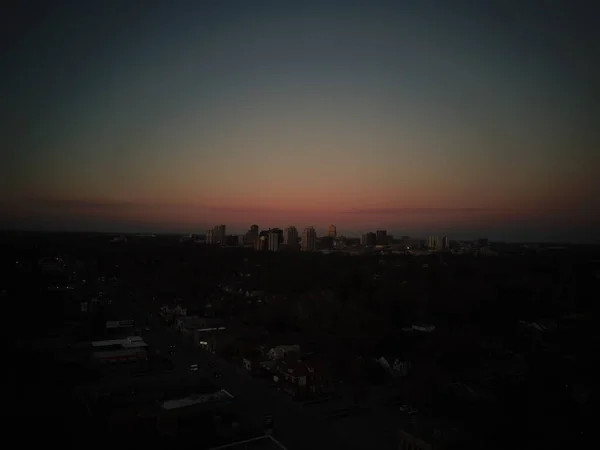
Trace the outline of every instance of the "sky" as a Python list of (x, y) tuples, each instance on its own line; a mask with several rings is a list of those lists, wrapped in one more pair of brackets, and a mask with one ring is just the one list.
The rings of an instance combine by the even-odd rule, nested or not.
[(353, 236), (382, 227), (397, 235), (425, 236), (440, 232), (459, 238), (485, 236), (501, 240), (598, 241), (600, 221), (599, 145), (600, 85), (598, 14), (577, 1), (343, 1), (86, 1), (37, 2), (22, 0), (0, 6), (1, 51), (4, 69), (0, 73), (0, 228), (129, 232), (197, 232), (224, 222), (232, 232), (243, 233), (255, 222), (262, 227), (315, 226), (318, 232), (335, 223), (339, 234)]

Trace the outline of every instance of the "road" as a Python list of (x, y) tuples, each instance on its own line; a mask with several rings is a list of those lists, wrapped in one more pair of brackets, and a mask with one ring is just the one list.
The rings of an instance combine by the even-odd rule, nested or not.
[[(175, 371), (189, 371), (190, 364), (198, 364), (199, 368), (198, 374), (212, 379), (215, 385), (230, 392), (235, 398), (238, 411), (251, 427), (258, 429), (264, 429), (264, 416), (269, 415), (273, 416), (274, 422), (273, 436), (290, 450), (321, 449), (325, 450), (358, 448), (338, 436), (329, 424), (286, 396), (281, 394), (245, 373), (242, 368), (217, 358), (212, 354), (184, 343), (180, 333), (161, 324), (158, 318), (152, 321), (151, 331), (145, 333), (144, 338), (151, 348), (167, 353), (170, 345), (177, 344), (176, 351), (172, 358), (175, 365)], [(213, 372), (217, 372), (222, 375), (216, 379)]]

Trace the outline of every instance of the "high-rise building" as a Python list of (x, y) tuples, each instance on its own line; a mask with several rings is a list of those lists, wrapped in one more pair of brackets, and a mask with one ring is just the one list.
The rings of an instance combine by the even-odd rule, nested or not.
[(255, 245), (255, 249), (260, 251), (267, 250), (268, 248), (268, 234), (266, 235), (262, 234), (257, 238)]
[(444, 250), (446, 250), (450, 248), (450, 246), (449, 240), (448, 236), (444, 236), (443, 238), (442, 236), (441, 247)]
[(329, 225), (328, 230), (328, 236), (335, 239), (337, 236), (336, 226), (334, 225)]
[(301, 251), (314, 251), (316, 247), (316, 242), (317, 236), (314, 227), (308, 227), (304, 229), (302, 236), (301, 247)]
[(223, 224), (214, 227), (214, 238), (215, 242), (213, 243), (220, 245), (226, 245), (226, 226)]
[(368, 233), (363, 234), (361, 238), (361, 244), (365, 246), (375, 246), (376, 244), (376, 234), (372, 232), (368, 232)]
[(428, 239), (428, 248), (431, 250), (435, 250), (440, 249), (441, 245), (441, 241), (439, 237), (437, 236), (429, 236)]
[(258, 240), (259, 234), (259, 229), (258, 225), (254, 224), (253, 224), (247, 232), (246, 235), (245, 239), (245, 243), (248, 244), (256, 245), (256, 241)]
[(283, 237), (283, 243), (288, 246), (296, 245), (297, 244), (298, 236), (298, 232), (295, 226), (289, 226), (284, 230)]
[(271, 251), (278, 251), (279, 249), (280, 233), (279, 234), (277, 229), (273, 230), (270, 230), (268, 236), (268, 250)]
[(205, 240), (206, 244), (215, 244), (214, 231), (213, 229), (210, 229), (206, 231), (206, 233)]
[(376, 245), (382, 245), (384, 246), (388, 244), (387, 239), (387, 231), (384, 229), (378, 229), (376, 233)]

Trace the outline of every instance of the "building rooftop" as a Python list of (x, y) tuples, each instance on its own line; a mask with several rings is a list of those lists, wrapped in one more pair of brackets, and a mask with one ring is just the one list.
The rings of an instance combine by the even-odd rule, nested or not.
[(131, 336), (124, 339), (120, 339), (97, 341), (93, 341), (92, 346), (96, 348), (103, 347), (120, 346), (124, 348), (133, 348), (146, 347), (147, 345), (144, 341), (142, 337), (138, 336)]
[(118, 345), (122, 345), (124, 341), (122, 340), (124, 339), (115, 339), (117, 340), (112, 340), (96, 341), (92, 342), (92, 346), (95, 347), (104, 347)]
[(257, 437), (248, 439), (233, 443), (227, 444), (222, 446), (211, 448), (210, 450), (273, 450), (287, 450), (286, 447), (270, 435), (264, 435)]
[(110, 329), (111, 328), (121, 328), (126, 327), (124, 328), (129, 328), (134, 326), (134, 321), (132, 320), (118, 320), (116, 321), (107, 321), (106, 324), (106, 328)]
[(222, 389), (222, 390), (208, 394), (194, 395), (178, 399), (165, 401), (161, 405), (162, 408), (166, 410), (170, 410), (211, 402), (219, 402), (233, 399), (234, 397), (227, 390)]

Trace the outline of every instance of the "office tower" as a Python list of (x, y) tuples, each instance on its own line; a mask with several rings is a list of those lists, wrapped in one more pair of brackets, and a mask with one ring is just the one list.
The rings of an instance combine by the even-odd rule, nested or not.
[(443, 238), (442, 236), (441, 247), (442, 249), (446, 250), (450, 248), (449, 240), (448, 236), (444, 236)]
[(361, 235), (361, 242), (360, 240), (361, 245), (366, 246), (367, 244), (367, 235), (366, 233)]
[(220, 245), (225, 245), (226, 243), (226, 226), (223, 224), (214, 227), (214, 232), (213, 230), (214, 238), (214, 243)]
[(328, 236), (335, 239), (337, 236), (336, 226), (334, 225), (330, 225), (328, 229)]
[(439, 237), (437, 236), (429, 236), (428, 239), (428, 248), (431, 250), (439, 249), (441, 245), (441, 241)]
[(297, 244), (298, 236), (298, 232), (295, 226), (289, 226), (284, 230), (284, 234), (283, 235), (284, 239), (283, 243), (288, 246), (294, 246)]
[(246, 244), (251, 244), (256, 245), (259, 235), (259, 229), (258, 225), (255, 224), (250, 227), (251, 228), (247, 231), (245, 240)]
[(214, 230), (212, 229), (210, 229), (206, 231), (206, 233), (205, 240), (206, 244), (214, 244)]
[(257, 239), (255, 245), (255, 249), (260, 251), (267, 250), (268, 248), (268, 234), (265, 234), (267, 235), (261, 233), (261, 234)]
[(271, 251), (278, 251), (279, 249), (280, 233), (279, 234), (277, 229), (273, 230), (270, 230), (268, 236), (268, 250)]
[(279, 244), (282, 244), (284, 240), (283, 232), (284, 231), (278, 228), (273, 228), (269, 231), (274, 233), (278, 236), (278, 240)]
[(308, 227), (304, 229), (302, 236), (301, 249), (303, 251), (314, 251), (316, 247), (316, 240), (317, 236), (314, 227)]
[(376, 245), (387, 245), (387, 231), (383, 229), (379, 229), (376, 233)]
[(376, 245), (376, 234), (372, 232), (368, 232), (365, 236), (366, 242), (366, 246), (370, 246), (371, 247)]

